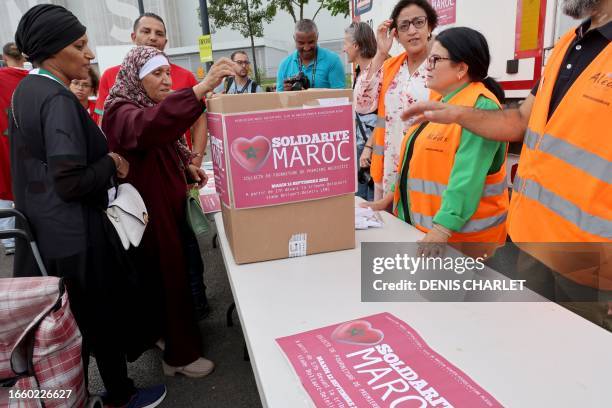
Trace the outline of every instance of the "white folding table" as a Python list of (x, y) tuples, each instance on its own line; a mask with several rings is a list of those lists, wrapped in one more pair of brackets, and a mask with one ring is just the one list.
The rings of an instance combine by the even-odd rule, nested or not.
[(612, 334), (551, 302), (513, 303), (445, 303), (435, 302), (361, 303), (360, 244), (364, 242), (414, 242), (423, 236), (420, 231), (384, 212), (384, 228), (356, 231), (356, 249), (281, 260), (241, 265), (235, 263), (224, 231), (221, 213), (215, 215), (220, 245), (263, 406), (275, 408), (296, 408), (313, 406), (274, 339), (277, 338), (385, 311), (392, 313), (412, 326), (432, 348), (467, 374), (506, 407), (526, 408), (531, 407), (593, 407), (612, 406)]

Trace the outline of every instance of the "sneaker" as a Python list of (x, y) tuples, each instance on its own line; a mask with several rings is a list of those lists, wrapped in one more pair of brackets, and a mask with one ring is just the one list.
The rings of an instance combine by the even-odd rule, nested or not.
[(16, 254), (15, 253), (15, 247), (5, 247), (5, 255), (7, 256)]
[(167, 391), (165, 385), (156, 385), (151, 387), (143, 388), (139, 388), (136, 393), (131, 399), (125, 408), (152, 408), (158, 406), (164, 399), (166, 395)]
[(166, 376), (174, 376), (177, 374), (181, 374), (187, 376), (187, 377), (198, 378), (204, 377), (211, 373), (214, 369), (214, 363), (211, 361), (202, 357), (201, 357), (188, 365), (180, 367), (174, 367), (162, 362), (163, 367), (163, 371)]

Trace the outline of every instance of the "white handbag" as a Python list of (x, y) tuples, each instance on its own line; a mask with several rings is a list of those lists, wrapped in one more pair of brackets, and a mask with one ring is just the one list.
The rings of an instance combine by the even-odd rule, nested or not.
[(127, 250), (131, 245), (135, 247), (139, 245), (143, 236), (148, 220), (148, 213), (144, 201), (135, 187), (128, 183), (120, 184), (117, 188), (113, 187), (108, 191), (109, 197), (109, 204), (106, 213), (111, 223), (117, 232), (123, 246)]

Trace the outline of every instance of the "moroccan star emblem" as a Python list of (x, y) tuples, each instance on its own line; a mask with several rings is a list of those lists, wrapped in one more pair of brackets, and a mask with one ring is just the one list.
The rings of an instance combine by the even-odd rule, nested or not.
[(354, 328), (352, 330), (351, 328), (350, 335), (353, 336), (357, 336), (363, 334), (363, 330)]
[(252, 146), (242, 151), (246, 154), (246, 158), (249, 159), (253, 158), (256, 159), (257, 157), (257, 152), (261, 149), (256, 149)]

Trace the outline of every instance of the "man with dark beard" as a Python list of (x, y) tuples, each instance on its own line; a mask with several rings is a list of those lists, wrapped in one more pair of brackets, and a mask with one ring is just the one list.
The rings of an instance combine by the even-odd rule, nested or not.
[(423, 102), (411, 105), (404, 113), (403, 119), (414, 118), (417, 122), (456, 123), (483, 137), (498, 141), (522, 141), (523, 145), (507, 222), (510, 237), (524, 252), (519, 256), (518, 273), (528, 280), (536, 279), (543, 294), (607, 329), (612, 329), (612, 121), (612, 0), (565, 0), (562, 7), (566, 15), (587, 20), (560, 38), (548, 60), (540, 82), (519, 108), (500, 111), (486, 111), (436, 102)]

